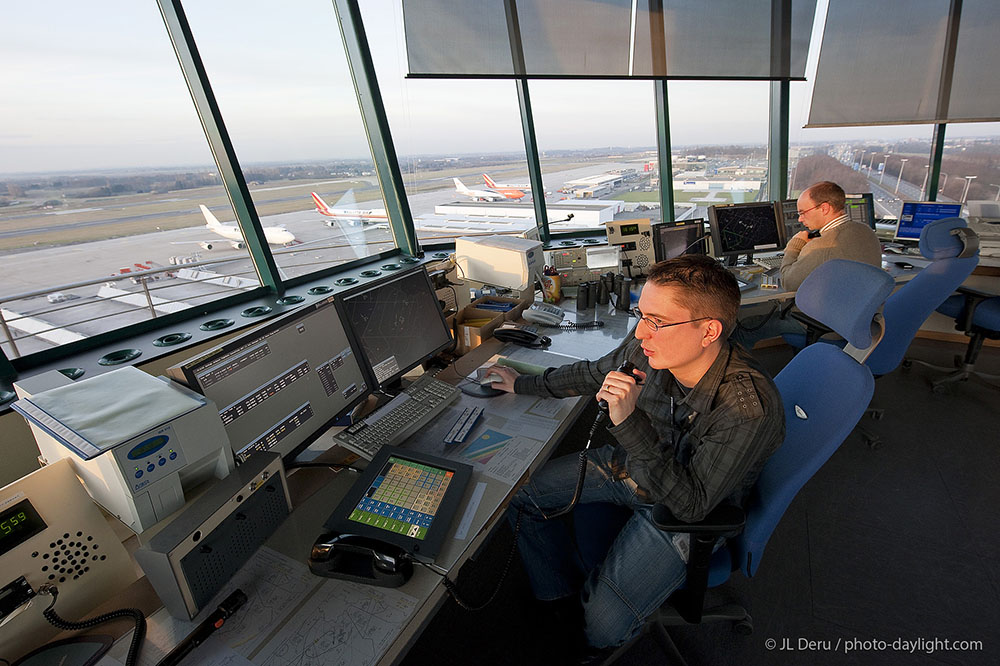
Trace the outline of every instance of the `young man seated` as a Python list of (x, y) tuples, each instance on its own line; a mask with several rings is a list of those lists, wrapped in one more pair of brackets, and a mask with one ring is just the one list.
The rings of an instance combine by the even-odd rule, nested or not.
[[(724, 500), (742, 505), (767, 458), (784, 440), (784, 417), (780, 397), (771, 379), (743, 349), (726, 341), (736, 322), (741, 295), (734, 277), (715, 261), (705, 256), (686, 255), (656, 264), (649, 273), (634, 315), (640, 319), (635, 330), (615, 351), (596, 361), (582, 361), (546, 371), (542, 376), (521, 376), (510, 368), (496, 366), (490, 369), (504, 380), (492, 385), (509, 392), (559, 397), (593, 394), (608, 404), (608, 429), (618, 444), (589, 451), (580, 503), (610, 502), (633, 510), (602, 563), (591, 571), (583, 571), (566, 523), (544, 518), (570, 503), (576, 487), (579, 467), (576, 453), (544, 464), (514, 498), (509, 516), (521, 515), (519, 548), (536, 599), (555, 602), (559, 609), (582, 606), (583, 629), (589, 649), (598, 651), (619, 645), (637, 633), (646, 618), (686, 579), (687, 536), (662, 532), (651, 521), (652, 504), (663, 503), (681, 520), (698, 521)], [(615, 371), (627, 359), (637, 367), (634, 376)]]

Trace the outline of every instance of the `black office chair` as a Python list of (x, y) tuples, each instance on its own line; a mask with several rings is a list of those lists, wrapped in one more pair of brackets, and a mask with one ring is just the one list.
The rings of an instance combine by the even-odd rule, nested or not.
[[(651, 631), (667, 654), (680, 664), (684, 661), (666, 632), (664, 626), (725, 620), (733, 622), (735, 631), (749, 635), (753, 621), (743, 606), (730, 604), (704, 609), (706, 588), (721, 585), (737, 568), (750, 578), (756, 572), (770, 535), (795, 495), (841, 444), (864, 413), (874, 391), (874, 378), (863, 362), (882, 338), (884, 330), (879, 312), (894, 283), (885, 272), (868, 264), (834, 259), (820, 266), (804, 281), (795, 298), (800, 310), (827, 324), (850, 343), (846, 348), (817, 343), (804, 349), (774, 378), (784, 405), (786, 436), (781, 448), (766, 462), (745, 509), (722, 504), (699, 523), (685, 523), (674, 518), (665, 506), (655, 505), (652, 519), (663, 531), (691, 533), (691, 550), (686, 581), (648, 621), (643, 629)], [(574, 517), (578, 534), (598, 526), (606, 531), (609, 520), (624, 520), (630, 512), (619, 507), (601, 503), (578, 506)], [(711, 550), (719, 537), (742, 530), (738, 536), (728, 539), (727, 547)], [(583, 552), (584, 561), (598, 561), (595, 545)], [(629, 642), (608, 659), (612, 661), (632, 647)], [(595, 542), (589, 534), (580, 545)]]

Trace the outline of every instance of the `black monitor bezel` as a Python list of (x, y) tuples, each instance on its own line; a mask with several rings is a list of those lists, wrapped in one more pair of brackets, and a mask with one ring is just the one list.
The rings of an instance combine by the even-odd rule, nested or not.
[[(345, 495), (324, 524), (324, 529), (343, 535), (357, 535), (372, 538), (398, 546), (411, 554), (433, 559), (439, 553), (445, 538), (452, 527), (472, 476), (472, 467), (467, 464), (429, 454), (393, 446), (383, 446)], [(453, 472), (453, 477), (426, 536), (423, 540), (370, 526), (350, 520), (349, 516), (391, 456)]]
[[(714, 205), (708, 207), (709, 222), (715, 257), (736, 257), (742, 255), (751, 255), (755, 253), (772, 252), (780, 250), (782, 246), (783, 229), (784, 224), (783, 219), (779, 227), (777, 212), (776, 212), (773, 200), (765, 202), (749, 202)], [(740, 208), (752, 208), (750, 207), (769, 208), (772, 215), (777, 240), (772, 248), (757, 248), (734, 250), (724, 250), (719, 232), (718, 211), (723, 210), (727, 211)]]
[[(364, 361), (363, 366), (367, 368), (368, 377), (371, 385), (378, 389), (383, 389), (396, 383), (409, 371), (440, 353), (452, 347), (455, 343), (453, 332), (449, 328), (432, 283), (424, 265), (420, 265), (412, 269), (395, 274), (388, 278), (357, 286), (335, 295), (345, 328), (349, 329), (353, 339), (359, 343), (359, 349)], [(423, 274), (429, 291), (438, 305), (437, 311), (439, 315), (442, 327), (446, 334), (447, 341), (425, 355), (408, 367), (399, 371), (381, 382), (377, 381), (374, 367), (358, 334), (348, 316), (345, 302), (353, 296), (372, 290), (409, 277), (417, 273)]]
[[(667, 228), (671, 231), (678, 228), (693, 227), (698, 226), (701, 238), (683, 251), (682, 254), (701, 254), (708, 255), (710, 252), (709, 242), (710, 236), (705, 234), (704, 227), (707, 221), (705, 218), (688, 218), (690, 219), (670, 221), (665, 220), (651, 224), (651, 238), (654, 254), (654, 260), (657, 262), (664, 260), (659, 255), (659, 244), (657, 243), (658, 231), (662, 228)], [(690, 248), (698, 246), (699, 242), (704, 244), (704, 253), (690, 252)]]
[(849, 201), (854, 200), (861, 200), (868, 205), (869, 226), (872, 230), (876, 229), (875, 211), (874, 202), (874, 195), (870, 192), (863, 193), (845, 193), (845, 213)]
[[(783, 206), (790, 203), (797, 210), (797, 199), (787, 199), (774, 201), (775, 209), (776, 218), (780, 221), (780, 233), (782, 246), (786, 246), (788, 242), (795, 234), (789, 235), (787, 225), (785, 222)], [(803, 228), (795, 232), (809, 229), (797, 219), (797, 224)]]
[[(957, 213), (954, 217), (961, 217), (961, 203), (957, 202), (939, 201), (903, 201), (900, 210), (899, 214), (893, 234), (893, 241), (905, 243), (919, 243), (919, 232), (917, 238), (899, 237), (899, 228), (902, 222), (903, 210), (909, 203), (916, 206), (927, 205), (958, 205), (959, 209)], [(940, 219), (948, 219), (946, 218), (937, 218)]]
[[(196, 376), (195, 369), (208, 363), (217, 362), (218, 357), (230, 354), (238, 348), (248, 345), (252, 339), (259, 338), (290, 323), (307, 316), (321, 308), (332, 307), (340, 321), (353, 354), (358, 360), (362, 376), (368, 385), (362, 390), (341, 410), (321, 424), (290, 451), (282, 455), (282, 462), (287, 465), (300, 453), (315, 441), (339, 420), (349, 413), (370, 396), (375, 385), (372, 379), (371, 371), (361, 351), (361, 347), (351, 328), (346, 322), (343, 310), (333, 294), (319, 301), (303, 305), (239, 334), (227, 341), (194, 357), (178, 366), (186, 385), (200, 394), (205, 394)], [(238, 451), (230, 441), (230, 446), (235, 457)]]

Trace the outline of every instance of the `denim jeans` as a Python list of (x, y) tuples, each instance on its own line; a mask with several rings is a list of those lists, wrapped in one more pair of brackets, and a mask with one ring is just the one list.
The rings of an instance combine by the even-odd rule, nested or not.
[(514, 497), (508, 517), (512, 522), (521, 510), (519, 549), (534, 595), (541, 600), (552, 600), (579, 594), (583, 606), (587, 641), (593, 648), (620, 645), (637, 633), (646, 619), (686, 578), (686, 565), (671, 542), (671, 534), (660, 530), (650, 521), (651, 505), (644, 502), (631, 478), (618, 479), (611, 464), (612, 446), (589, 451), (586, 475), (579, 503), (606, 502), (632, 509), (632, 514), (616, 537), (603, 561), (589, 571), (585, 570), (567, 523), (562, 519), (546, 520), (539, 509), (550, 514), (565, 506), (572, 498), (578, 477), (579, 457), (575, 454), (552, 460), (540, 469)]

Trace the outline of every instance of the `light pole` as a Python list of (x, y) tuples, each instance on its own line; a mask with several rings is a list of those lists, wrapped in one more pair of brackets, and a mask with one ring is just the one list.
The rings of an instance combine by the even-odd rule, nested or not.
[(901, 165), (897, 177), (897, 184), (894, 193), (897, 194), (902, 177), (904, 167), (906, 162), (909, 161), (909, 158), (901, 158)]
[(923, 201), (925, 197), (927, 183), (929, 175), (929, 164), (925, 166), (925, 177), (921, 189), (920, 197), (920, 201)]
[(940, 174), (944, 176), (944, 181), (940, 184), (938, 192), (939, 194), (943, 194), (945, 189), (948, 177), (948, 173), (940, 172), (942, 173)]
[(870, 176), (874, 159), (876, 153), (877, 152), (873, 151), (871, 156), (870, 161), (868, 168), (869, 177)]
[(978, 177), (974, 175), (969, 176), (965, 176), (966, 184), (964, 192), (961, 201), (962, 204), (965, 204), (971, 182), (974, 179)]
[(1000, 201), (1000, 185), (994, 184), (989, 185), (998, 189), (997, 194), (995, 198), (995, 201)]
[(881, 185), (883, 181), (887, 165), (888, 157), (891, 156), (891, 152), (885, 154), (882, 166), (882, 172), (880, 176), (879, 184)]
[(859, 171), (863, 171), (863, 160), (864, 156), (867, 151), (867, 149), (865, 149), (861, 151), (861, 155), (859, 161), (859, 168), (858, 166)]

